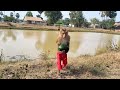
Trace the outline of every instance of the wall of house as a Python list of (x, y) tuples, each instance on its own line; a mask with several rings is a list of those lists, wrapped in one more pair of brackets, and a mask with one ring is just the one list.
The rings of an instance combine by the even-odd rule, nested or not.
[(118, 29), (120, 29), (120, 26), (115, 26), (116, 31)]

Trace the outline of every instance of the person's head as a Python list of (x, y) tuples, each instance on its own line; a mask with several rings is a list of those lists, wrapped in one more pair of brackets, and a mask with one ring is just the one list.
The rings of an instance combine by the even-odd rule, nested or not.
[(59, 34), (60, 35), (62, 36), (65, 35), (66, 31), (64, 29), (60, 29)]
[(66, 33), (64, 33), (66, 37), (68, 34), (68, 30), (65, 28), (63, 28), (63, 31)]
[(68, 30), (66, 30), (65, 34), (68, 35)]

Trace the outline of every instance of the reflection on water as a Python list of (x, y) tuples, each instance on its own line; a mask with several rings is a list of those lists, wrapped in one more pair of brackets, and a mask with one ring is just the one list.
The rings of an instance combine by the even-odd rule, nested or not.
[(1, 36), (2, 35), (3, 35), (2, 38), (3, 42), (9, 41), (10, 39), (14, 41), (16, 40), (16, 37), (14, 32), (10, 30), (6, 32), (2, 32)]
[[(0, 30), (0, 49), (3, 49), (4, 51), (4, 55), (9, 56), (22, 55), (26, 55), (34, 58), (38, 56), (42, 51), (50, 51), (50, 55), (51, 57), (55, 57), (57, 49), (57, 46), (55, 42), (56, 40), (57, 34), (58, 36), (57, 32), (53, 31), (35, 31), (29, 30), (25, 31), (21, 30)], [(79, 32), (70, 32), (71, 39), (70, 46), (70, 51), (68, 52), (68, 56), (71, 57), (75, 57), (81, 55), (87, 54), (94, 55), (96, 54), (96, 49), (105, 47), (109, 45), (112, 45), (113, 42), (119, 44), (120, 44), (120, 37), (119, 35), (105, 34), (101, 33), (97, 33)]]

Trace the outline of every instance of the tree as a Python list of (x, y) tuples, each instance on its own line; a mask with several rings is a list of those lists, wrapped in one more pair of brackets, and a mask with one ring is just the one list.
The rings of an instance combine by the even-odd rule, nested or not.
[(36, 15), (36, 17), (41, 18), (41, 16), (40, 15)]
[(14, 12), (13, 10), (14, 14), (13, 16), (15, 17), (15, 10)]
[(105, 20), (106, 15), (106, 11), (100, 11), (101, 17), (105, 19), (102, 20)]
[(8, 16), (6, 15), (5, 14), (3, 20), (6, 21), (8, 21)]
[(5, 15), (3, 19), (5, 21), (11, 22), (15, 20), (15, 18), (10, 16), (10, 17), (6, 15)]
[(5, 10), (3, 16), (4, 18), (5, 15)]
[(38, 12), (40, 15), (41, 18), (41, 13), (42, 15), (43, 11), (38, 11)]
[(10, 15), (10, 17), (13, 17), (13, 12), (11, 12)]
[(84, 17), (84, 22), (82, 26), (88, 28), (91, 24), (92, 23), (88, 22)]
[(26, 14), (26, 16), (33, 17), (33, 15), (31, 11), (28, 11)]
[(47, 23), (50, 24), (54, 24), (60, 19), (62, 19), (62, 15), (61, 11), (45, 11), (45, 16), (47, 16)]
[(0, 22), (2, 20), (3, 12), (1, 11), (0, 13), (1, 17), (0, 18)]
[(13, 14), (13, 12), (11, 12), (10, 15), (10, 17), (7, 17), (10, 19), (7, 21), (14, 22), (15, 22), (15, 18)]
[(84, 22), (84, 19), (82, 11), (70, 11), (70, 13), (69, 14), (71, 23), (77, 27), (81, 27)]
[[(107, 20), (107, 17), (111, 18), (115, 18), (117, 15), (116, 11), (100, 11), (101, 13), (101, 17), (106, 17)], [(105, 18), (104, 19), (105, 21)]]
[(106, 16), (110, 18), (115, 18), (117, 15), (116, 11), (106, 11)]
[(16, 18), (18, 19), (20, 17), (19, 13), (16, 13)]
[(96, 28), (96, 24), (99, 24), (99, 20), (97, 18), (93, 18), (92, 20), (91, 18), (91, 22), (94, 26), (94, 28)]
[(3, 12), (1, 10), (0, 15), (3, 16)]
[(114, 27), (115, 21), (113, 17), (112, 19), (104, 20), (100, 23), (101, 28), (106, 29), (114, 29)]
[(16, 15), (16, 21), (19, 22), (19, 17), (20, 17), (19, 13), (16, 13), (15, 17)]
[(70, 16), (70, 20), (71, 24), (75, 25), (76, 13), (76, 11), (70, 11), (69, 16)]
[(64, 20), (61, 19), (57, 21), (56, 24), (62, 24), (63, 25), (64, 24)]
[(69, 18), (65, 18), (64, 21), (64, 25), (69, 25), (70, 23), (70, 19)]

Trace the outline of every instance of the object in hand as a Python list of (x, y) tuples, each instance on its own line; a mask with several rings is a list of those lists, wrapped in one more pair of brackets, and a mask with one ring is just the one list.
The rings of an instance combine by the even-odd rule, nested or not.
[(63, 44), (61, 44), (60, 46), (59, 44), (58, 50), (61, 51), (65, 52), (66, 54), (69, 50), (69, 47), (67, 45)]

